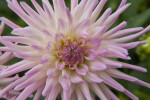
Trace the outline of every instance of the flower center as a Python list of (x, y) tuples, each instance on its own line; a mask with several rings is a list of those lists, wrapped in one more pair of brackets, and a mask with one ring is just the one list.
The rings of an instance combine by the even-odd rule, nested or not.
[(66, 40), (57, 46), (57, 50), (58, 50), (57, 54), (58, 58), (64, 60), (67, 65), (73, 64), (77, 63), (76, 64), (80, 62), (83, 62), (84, 49), (83, 40), (81, 39), (78, 41), (73, 40), (75, 39), (66, 39)]

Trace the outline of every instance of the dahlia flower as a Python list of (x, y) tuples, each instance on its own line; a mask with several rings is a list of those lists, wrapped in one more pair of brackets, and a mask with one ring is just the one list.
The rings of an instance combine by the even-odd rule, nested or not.
[[(94, 93), (102, 100), (120, 100), (106, 85), (108, 85), (113, 88), (125, 94), (129, 97), (134, 100), (139, 100), (136, 96), (130, 92), (115, 80), (114, 78), (124, 79), (138, 84), (146, 87), (150, 88), (150, 84), (142, 81), (135, 77), (131, 76), (119, 71), (120, 68), (127, 68), (137, 70), (143, 72), (147, 71), (145, 68), (117, 61), (112, 58), (115, 58), (128, 60), (132, 59), (128, 55), (128, 50), (145, 43), (145, 41), (130, 42), (130, 40), (134, 39), (140, 36), (150, 30), (150, 25), (146, 28), (139, 27), (135, 28), (123, 29), (128, 23), (124, 21), (117, 26), (111, 29), (110, 28), (117, 19), (121, 13), (127, 9), (131, 4), (126, 2), (126, 0), (122, 0), (120, 5), (117, 10), (113, 14), (111, 8), (106, 9), (106, 11), (98, 18), (107, 0), (82, 0), (79, 3), (78, 0), (71, 0), (71, 7), (70, 9), (66, 7), (64, 0), (53, 0), (53, 8), (48, 0), (42, 0), (43, 8), (34, 0), (31, 1), (36, 9), (35, 11), (27, 4), (23, 2), (18, 3), (17, 0), (6, 0), (9, 8), (17, 14), (27, 25), (26, 27), (21, 27), (15, 24), (9, 20), (3, 17), (0, 18), (0, 20), (12, 28), (12, 32), (13, 36), (4, 36), (0, 37), (0, 42), (6, 46), (0, 47), (0, 51), (7, 52), (5, 53), (11, 52), (13, 57), (22, 59), (22, 60), (14, 64), (7, 66), (8, 68), (0, 72), (0, 78), (6, 78), (10, 76), (14, 75), (20, 72), (26, 71), (25, 74), (14, 82), (4, 88), (0, 93), (0, 98), (9, 91), (14, 89), (16, 91), (22, 91), (20, 95), (15, 100), (24, 100), (28, 98), (31, 94), (35, 93), (33, 100), (39, 100), (40, 96), (44, 96), (46, 100), (55, 100), (60, 93), (62, 100), (94, 100), (93, 93)], [(137, 34), (130, 34), (135, 32)]]

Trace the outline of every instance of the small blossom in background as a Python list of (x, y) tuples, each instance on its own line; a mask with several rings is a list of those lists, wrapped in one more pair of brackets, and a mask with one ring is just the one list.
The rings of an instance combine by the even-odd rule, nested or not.
[[(120, 100), (106, 85), (108, 85), (113, 88), (125, 94), (129, 97), (134, 100), (138, 100), (138, 98), (115, 80), (114, 78), (124, 79), (146, 87), (150, 88), (150, 84), (142, 81), (135, 77), (125, 74), (117, 69), (123, 68), (127, 68), (137, 70), (143, 72), (147, 71), (145, 68), (113, 60), (112, 58), (116, 58), (128, 60), (132, 59), (128, 55), (128, 49), (132, 49), (147, 42), (145, 41), (129, 42), (132, 40), (142, 35), (150, 30), (150, 25), (146, 28), (139, 27), (126, 29), (122, 29), (128, 24), (124, 21), (118, 25), (111, 29), (110, 28), (114, 23), (122, 12), (126, 10), (131, 4), (124, 0), (123, 0), (117, 9), (113, 14), (111, 8), (106, 9), (106, 11), (98, 18), (107, 0), (101, 0), (100, 2), (97, 0), (82, 0), (79, 3), (78, 0), (71, 0), (71, 7), (70, 9), (66, 7), (64, 0), (53, 0), (54, 10), (48, 0), (42, 0), (43, 9), (35, 0), (31, 0), (36, 10), (35, 12), (27, 3), (23, 2), (18, 3), (17, 0), (7, 0), (8, 7), (16, 13), (27, 25), (26, 27), (21, 27), (17, 25), (9, 20), (3, 17), (0, 18), (1, 21), (9, 26), (13, 29), (11, 33), (15, 36), (1, 36), (0, 41), (4, 46), (0, 47), (0, 51), (2, 51), (0, 58), (6, 60), (5, 53), (10, 53), (13, 58), (18, 58), (23, 59), (14, 64), (10, 65), (5, 69), (0, 72), (0, 79), (7, 78), (20, 72), (26, 71), (24, 75), (15, 81), (10, 84), (0, 91), (0, 97), (2, 97), (11, 90), (19, 91), (21, 92), (17, 98), (16, 96), (16, 100), (25, 100), (29, 97), (35, 92), (33, 100), (39, 100), (40, 96), (44, 96), (46, 100), (55, 100), (60, 93), (62, 100), (94, 100), (93, 92), (102, 100)], [(0, 63), (2, 67), (4, 63)], [(135, 32), (136, 34), (129, 35)]]

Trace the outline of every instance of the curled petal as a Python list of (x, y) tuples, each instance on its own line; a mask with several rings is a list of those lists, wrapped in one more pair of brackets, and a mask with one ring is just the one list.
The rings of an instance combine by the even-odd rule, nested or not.
[(88, 66), (84, 64), (80, 64), (80, 65), (76, 67), (76, 72), (81, 75), (86, 75), (88, 71)]
[(85, 59), (90, 60), (90, 61), (95, 60), (97, 56), (94, 50), (89, 49), (87, 50), (86, 50), (84, 55)]
[(66, 63), (64, 61), (57, 59), (59, 60), (56, 60), (55, 64), (56, 68), (60, 70), (64, 68)]

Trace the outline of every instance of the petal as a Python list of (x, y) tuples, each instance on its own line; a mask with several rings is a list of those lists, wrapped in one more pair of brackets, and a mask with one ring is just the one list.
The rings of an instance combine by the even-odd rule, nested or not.
[(64, 42), (66, 38), (65, 37), (64, 35), (60, 33), (61, 34), (57, 34), (56, 33), (55, 38), (56, 43), (60, 43)]
[(97, 18), (102, 10), (107, 0), (101, 0), (100, 2), (92, 13), (90, 18), (91, 22), (94, 22)]
[(70, 76), (70, 70), (64, 69), (62, 71), (62, 76), (63, 78), (68, 79)]
[(49, 79), (49, 77), (46, 81), (46, 84), (42, 92), (42, 95), (45, 96), (49, 94), (53, 87), (54, 87), (58, 84), (57, 83), (56, 79), (52, 78)]
[(94, 61), (92, 62), (91, 62), (89, 67), (91, 71), (95, 71), (93, 72), (105, 70), (107, 67), (105, 64), (99, 61)]
[(58, 95), (61, 91), (61, 89), (62, 89), (60, 85), (57, 85), (53, 87), (49, 95), (50, 96), (46, 96), (49, 97), (45, 99), (47, 100), (56, 100), (56, 99)]
[(15, 24), (9, 20), (3, 17), (0, 17), (1, 22), (2, 21), (9, 26), (14, 29), (16, 28), (20, 28), (21, 27)]
[(131, 65), (132, 64), (122, 63), (121, 61), (122, 67), (123, 68), (127, 68), (132, 69), (143, 72), (147, 72), (147, 69), (145, 68), (139, 67), (141, 66)]
[(128, 24), (126, 23), (128, 22), (124, 21), (117, 26), (106, 32), (103, 36), (103, 38), (107, 38), (113, 34), (117, 32)]
[(94, 50), (90, 49), (89, 49), (85, 51), (84, 58), (87, 60), (91, 60), (89, 61), (95, 60), (97, 56)]
[(45, 67), (43, 65), (39, 64), (40, 65), (35, 66), (27, 72), (26, 71), (25, 76), (28, 76), (29, 77), (40, 71), (42, 68), (43, 67)]
[(103, 79), (105, 84), (107, 84), (112, 87), (119, 91), (123, 92), (124, 91), (124, 87), (121, 85), (111, 77), (105, 73), (104, 72), (100, 72), (102, 73), (99, 73), (99, 76)]
[(63, 89), (68, 90), (71, 88), (71, 81), (68, 79), (67, 79), (60, 77), (59, 80), (58, 80), (61, 85), (62, 85)]
[(125, 94), (133, 100), (139, 100), (139, 98), (138, 98), (133, 94), (127, 90), (125, 88), (124, 94)]
[(116, 39), (113, 40), (116, 42), (120, 42), (121, 43), (126, 42), (132, 40), (136, 38), (149, 31), (150, 29), (150, 24), (149, 26), (145, 28), (145, 29), (138, 33), (131, 35), (123, 37)]
[(110, 26), (114, 23), (121, 13), (127, 9), (131, 4), (132, 3), (129, 3), (125, 5), (119, 9), (114, 13), (110, 16), (108, 18), (105, 22), (104, 25), (106, 25), (108, 30), (109, 27), (110, 29)]
[(82, 92), (87, 100), (93, 100), (91, 96), (91, 94), (89, 90), (89, 86), (85, 83), (82, 83), (79, 85)]
[(139, 27), (135, 28), (132, 28), (121, 30), (115, 33), (108, 38), (115, 38), (120, 37), (126, 35), (130, 33), (132, 33), (140, 31), (144, 29), (143, 27)]
[(84, 64), (80, 64), (80, 65), (76, 67), (76, 72), (80, 75), (86, 75), (88, 71), (88, 66)]
[(54, 77), (55, 77), (60, 73), (58, 69), (54, 68), (49, 68), (47, 71), (47, 75), (49, 78)]
[(118, 62), (104, 58), (100, 59), (102, 60), (102, 62), (106, 64), (107, 65), (109, 66), (107, 67), (114, 68), (121, 68), (122, 66), (123, 65), (119, 62)]
[(100, 46), (101, 40), (100, 38), (90, 38), (92, 39), (88, 39), (86, 44), (87, 46), (88, 47), (92, 49), (96, 49)]
[(94, 93), (96, 93), (97, 96), (102, 100), (108, 100), (105, 95), (101, 89), (98, 85), (93, 83), (94, 84), (90, 84), (90, 86), (92, 89)]
[(104, 81), (98, 76), (98, 75), (94, 73), (89, 72), (84, 76), (83, 76), (86, 81), (93, 83), (100, 83)]
[(74, 72), (70, 74), (70, 79), (72, 83), (81, 83), (85, 81), (78, 75)]
[(105, 95), (108, 99), (109, 100), (120, 100), (108, 87), (102, 83), (100, 84), (99, 85), (100, 89), (101, 88)]
[(146, 41), (139, 41), (135, 42), (127, 43), (119, 44), (119, 46), (124, 48), (127, 49), (131, 49), (136, 47), (140, 45), (142, 45), (148, 42)]
[(59, 60), (56, 60), (55, 64), (56, 68), (60, 70), (64, 68), (66, 64), (64, 61), (57, 59)]
[(31, 94), (41, 86), (43, 85), (44, 81), (45, 80), (42, 80), (36, 83), (34, 83), (26, 87), (23, 91), (17, 98), (16, 100), (24, 100), (28, 98)]
[(81, 87), (76, 87), (75, 90), (78, 100), (85, 100), (85, 97), (82, 92), (80, 88)]
[(110, 8), (108, 8), (97, 21), (92, 25), (93, 27), (98, 26), (103, 26), (101, 25), (105, 22), (112, 12), (112, 9)]

